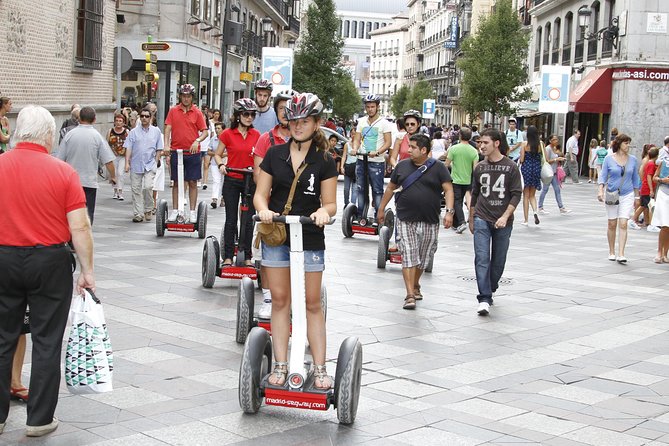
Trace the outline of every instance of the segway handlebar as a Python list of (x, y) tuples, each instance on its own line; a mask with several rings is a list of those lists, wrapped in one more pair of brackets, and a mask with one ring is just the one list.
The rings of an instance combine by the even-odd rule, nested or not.
[[(278, 216), (274, 216), (272, 221), (274, 222), (287, 223), (291, 223), (291, 221), (286, 221), (289, 219), (291, 220), (298, 217), (298, 216), (290, 216), (280, 215)], [(305, 216), (299, 216), (299, 221), (300, 224), (307, 225), (311, 225), (315, 224), (313, 220), (309, 217)], [(260, 219), (258, 215), (254, 215), (253, 220), (260, 223)], [(335, 218), (331, 218), (327, 225), (333, 224), (336, 220)]]
[(229, 172), (241, 174), (245, 175), (249, 175), (253, 174), (253, 169), (252, 167), (244, 168), (239, 168), (227, 167), (226, 165), (226, 171)]

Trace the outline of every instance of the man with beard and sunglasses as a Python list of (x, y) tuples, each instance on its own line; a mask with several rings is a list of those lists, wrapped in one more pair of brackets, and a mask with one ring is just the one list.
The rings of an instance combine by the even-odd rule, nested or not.
[(271, 107), (270, 103), (273, 85), (269, 80), (262, 79), (255, 83), (255, 100), (258, 110), (252, 126), (261, 133), (261, 135), (269, 131), (277, 125), (279, 124), (275, 108)]

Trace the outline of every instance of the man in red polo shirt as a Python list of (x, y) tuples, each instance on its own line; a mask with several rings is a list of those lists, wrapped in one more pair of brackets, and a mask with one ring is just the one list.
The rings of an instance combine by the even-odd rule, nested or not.
[[(200, 143), (208, 137), (208, 126), (201, 111), (193, 103), (195, 88), (190, 84), (183, 84), (180, 89), (180, 103), (170, 109), (165, 121), (164, 136), (164, 153), (169, 156), (170, 150), (183, 149), (184, 159), (184, 179), (189, 185), (190, 221), (195, 222), (197, 218), (196, 208), (198, 193), (197, 182), (201, 177), (201, 168)], [(171, 177), (175, 187), (172, 188), (173, 209), (167, 220), (176, 220), (178, 213), (177, 165), (178, 157), (170, 157)]]
[(18, 116), (13, 139), (16, 143), (15, 149), (0, 157), (0, 201), (5, 211), (0, 223), (0, 330), (0, 434), (4, 428), (9, 411), (11, 366), (14, 349), (22, 327), (26, 306), (30, 306), (30, 321), (33, 343), (33, 356), (27, 412), (26, 436), (42, 436), (55, 430), (59, 423), (53, 416), (57, 405), (60, 380), (61, 346), (73, 291), (72, 254), (66, 244), (71, 238), (76, 250), (81, 270), (77, 283), (77, 291), (95, 287), (93, 267), (93, 242), (90, 222), (87, 213), (85, 196), (77, 172), (66, 163), (50, 155), (56, 132), (55, 120), (45, 108), (30, 105), (22, 109)]

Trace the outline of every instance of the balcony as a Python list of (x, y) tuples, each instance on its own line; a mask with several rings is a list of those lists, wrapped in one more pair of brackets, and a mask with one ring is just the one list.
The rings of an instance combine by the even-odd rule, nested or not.
[(552, 64), (558, 64), (559, 60), (559, 56), (560, 52), (559, 48), (554, 48), (552, 52), (551, 63)]
[(598, 42), (596, 37), (594, 38), (588, 39), (587, 59), (588, 61), (592, 61), (596, 59), (597, 53), (597, 48)]
[(268, 6), (263, 10), (274, 20), (284, 27), (289, 26), (288, 5), (284, 0), (263, 0), (258, 2), (262, 6)]
[(394, 55), (399, 55), (399, 47), (395, 47), (393, 51)]
[(288, 20), (288, 26), (284, 27), (284, 30), (286, 30), (296, 35), (297, 36), (299, 36), (300, 30), (300, 21), (296, 18), (294, 16), (290, 16)]
[(241, 55), (246, 55), (251, 56), (257, 58), (261, 58), (263, 44), (263, 40), (262, 36), (257, 35), (252, 32), (247, 30), (242, 33), (242, 41), (241, 45), (237, 49), (237, 53)]
[(562, 51), (562, 64), (563, 66), (567, 66), (571, 65), (571, 45), (564, 45)]

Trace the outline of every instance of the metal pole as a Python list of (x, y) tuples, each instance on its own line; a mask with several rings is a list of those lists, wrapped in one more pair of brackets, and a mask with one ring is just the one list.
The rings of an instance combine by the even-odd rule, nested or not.
[(225, 39), (225, 29), (230, 13), (231, 0), (226, 0), (224, 10), (222, 32), (224, 35), (222, 36), (221, 55), (221, 67), (219, 108), (220, 108), (222, 120), (226, 117), (225, 103), (226, 84), (227, 66), (227, 45)]
[(122, 109), (121, 100), (121, 87), (122, 89), (121, 82), (121, 47), (122, 46), (118, 45), (116, 51), (117, 67), (116, 65), (117, 85), (117, 109), (120, 110)]

